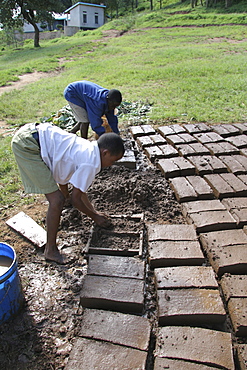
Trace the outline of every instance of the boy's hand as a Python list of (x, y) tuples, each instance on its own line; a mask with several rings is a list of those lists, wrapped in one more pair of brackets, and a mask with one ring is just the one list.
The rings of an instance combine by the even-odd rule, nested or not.
[(94, 220), (98, 226), (105, 228), (106, 228), (110, 227), (112, 222), (111, 221), (108, 217), (108, 216), (103, 213), (97, 213), (99, 214), (95, 215)]

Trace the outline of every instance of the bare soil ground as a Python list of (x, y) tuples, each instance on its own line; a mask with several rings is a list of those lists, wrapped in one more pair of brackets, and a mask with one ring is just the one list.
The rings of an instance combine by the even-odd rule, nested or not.
[[(0, 221), (1, 229), (1, 240), (15, 248), (18, 260), (18, 268), (22, 283), (24, 298), (24, 304), (18, 315), (0, 326), (0, 358), (1, 368), (8, 370), (27, 370), (63, 369), (67, 362), (74, 340), (80, 329), (81, 314), (83, 309), (79, 304), (79, 295), (87, 269), (85, 250), (92, 226), (92, 221), (69, 205), (63, 210), (58, 240), (61, 248), (68, 257), (69, 261), (67, 265), (61, 266), (54, 263), (46, 263), (43, 256), (43, 251), (36, 248), (28, 241), (6, 225), (6, 220), (22, 210), (45, 228), (45, 219), (47, 204), (44, 196), (37, 196), (34, 203), (20, 209), (11, 207), (2, 211), (2, 216)], [(101, 172), (97, 177), (87, 193), (97, 209), (112, 215), (129, 215), (139, 213), (144, 213), (146, 222), (173, 223), (184, 223), (180, 208), (171, 191), (166, 180), (157, 169), (151, 165), (139, 153), (138, 168), (134, 170), (128, 169), (122, 166), (114, 166)], [(146, 309), (151, 311), (156, 307), (151, 304), (146, 304)], [(145, 312), (148, 317), (152, 314)]]

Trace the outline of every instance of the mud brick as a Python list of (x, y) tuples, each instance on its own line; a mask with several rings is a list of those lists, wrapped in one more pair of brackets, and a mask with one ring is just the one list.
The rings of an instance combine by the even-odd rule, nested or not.
[(241, 164), (245, 169), (246, 172), (247, 170), (247, 160), (246, 156), (242, 155), (232, 155), (234, 156), (230, 156), (233, 158)]
[(150, 136), (140, 136), (142, 137), (137, 137), (136, 141), (139, 146), (143, 148), (150, 146), (153, 146), (154, 144), (154, 143), (151, 138)]
[(241, 181), (247, 185), (247, 175), (239, 175), (238, 177)]
[(242, 155), (247, 156), (247, 148), (241, 148), (240, 153)]
[(157, 130), (163, 137), (167, 137), (165, 136), (181, 133), (186, 133), (186, 130), (181, 126), (177, 124), (173, 124), (175, 125), (163, 126), (159, 127)]
[(154, 128), (150, 125), (143, 125), (139, 126), (141, 127), (145, 134), (146, 135), (152, 135), (156, 133)]
[(179, 144), (175, 146), (178, 151), (180, 155), (187, 157), (188, 156), (200, 155), (204, 155), (210, 154), (209, 150), (206, 147), (199, 143), (192, 143), (190, 144)]
[(119, 160), (115, 162), (115, 165), (121, 165), (128, 168), (132, 169), (136, 169), (136, 160), (135, 156), (134, 151), (130, 150), (127, 149), (125, 152), (123, 157)]
[(190, 143), (191, 148), (195, 151), (195, 155), (210, 155), (210, 151), (203, 145), (200, 143)]
[(148, 232), (148, 241), (156, 241), (160, 240), (167, 241), (192, 241), (197, 240), (197, 236), (195, 231), (193, 227), (189, 225), (173, 224), (175, 225), (157, 224), (147, 224)]
[(224, 309), (223, 303), (218, 290), (213, 289), (209, 289), (185, 288), (187, 289), (159, 290), (157, 291), (158, 299), (158, 307), (159, 323), (161, 326), (168, 325), (202, 325), (215, 323), (223, 323), (226, 317), (226, 313)]
[(80, 335), (78, 336), (82, 337), (105, 341), (124, 346), (146, 351), (148, 350), (151, 331), (151, 325), (148, 319), (140, 316), (123, 314), (123, 313), (109, 311), (92, 309), (85, 309), (82, 316)]
[(195, 190), (197, 194), (197, 198), (200, 199), (210, 199), (214, 198), (213, 190), (211, 188), (205, 180), (199, 176), (188, 176), (186, 178), (193, 187)]
[(218, 289), (218, 284), (215, 277), (212, 267), (200, 266), (175, 266), (177, 267), (156, 268), (154, 272), (156, 281), (157, 289), (162, 289), (185, 288), (199, 288)]
[(188, 133), (192, 134), (197, 133), (210, 131), (209, 125), (208, 127), (205, 123), (199, 123), (197, 124), (187, 124), (183, 125), (183, 126)]
[(179, 202), (190, 201), (197, 199), (197, 194), (193, 187), (185, 177), (177, 177), (170, 180), (171, 189), (174, 191), (176, 198)]
[(234, 218), (236, 220), (238, 227), (242, 227), (247, 224), (247, 197), (241, 197), (239, 198), (226, 198), (222, 200), (222, 204), (227, 208)]
[(177, 360), (159, 357), (156, 357), (154, 364), (154, 370), (162, 370), (166, 369), (173, 370), (217, 370), (216, 368), (202, 364), (196, 363), (194, 363), (190, 361)]
[(226, 140), (230, 142), (232, 144), (238, 148), (246, 148), (247, 146), (247, 136), (243, 134), (241, 135), (235, 136), (226, 138)]
[(149, 261), (152, 268), (172, 266), (189, 266), (202, 265), (205, 261), (205, 260), (198, 241), (194, 240), (195, 241), (153, 241), (149, 243)]
[(247, 368), (247, 344), (238, 344), (236, 347), (237, 351), (238, 363), (240, 370), (246, 370)]
[(246, 196), (247, 194), (247, 185), (238, 178), (238, 177), (231, 173), (224, 173), (220, 175), (233, 189), (235, 193), (234, 195), (237, 196)]
[(151, 135), (150, 137), (153, 142), (153, 146), (155, 144), (157, 145), (166, 144), (166, 139), (162, 136), (159, 134), (155, 134), (157, 135)]
[(202, 133), (194, 134), (194, 136), (199, 142), (203, 144), (210, 143), (214, 143), (222, 141), (222, 137), (218, 134), (214, 132), (209, 132), (205, 133)]
[(185, 144), (187, 142), (182, 138), (179, 136), (181, 135), (175, 134), (171, 135), (170, 135), (166, 137), (167, 142), (172, 145), (175, 146), (173, 145), (179, 144), (183, 144), (181, 143)]
[(138, 137), (143, 136), (147, 135), (146, 134), (142, 128), (141, 126), (131, 126), (130, 129), (130, 131), (132, 135), (134, 138), (135, 140)]
[(169, 178), (181, 176), (185, 176), (194, 175), (195, 173), (195, 167), (187, 160), (182, 157), (173, 157), (175, 158), (164, 159), (160, 159), (158, 162), (158, 167), (166, 178)]
[(140, 279), (144, 279), (144, 273), (145, 263), (138, 258), (132, 257), (111, 256), (105, 255), (98, 255), (89, 255), (87, 273), (90, 275), (97, 275), (115, 277), (131, 278)]
[(205, 156), (194, 156), (189, 158), (189, 161), (194, 165), (196, 169), (196, 173), (202, 176), (206, 174), (227, 172), (227, 167), (221, 160), (214, 156), (205, 155)]
[(152, 163), (153, 161), (154, 163), (155, 159), (160, 159), (165, 157), (163, 151), (157, 146), (155, 146), (145, 147), (144, 151), (146, 155), (150, 160)]
[(235, 123), (237, 124), (233, 124), (233, 126), (237, 128), (240, 132), (242, 134), (247, 134), (247, 124)]
[(64, 370), (79, 370), (83, 369), (92, 370), (107, 370), (111, 369), (132, 370), (145, 370), (145, 367), (147, 352), (110, 343), (83, 338), (78, 338), (75, 343), (73, 348), (70, 354), (68, 362)]
[(222, 175), (218, 174), (207, 174), (209, 175), (205, 175), (204, 178), (206, 180), (213, 190), (214, 193), (216, 197), (221, 199), (225, 197), (228, 197), (235, 196), (235, 191), (232, 187), (222, 176), (223, 174)]
[(212, 125), (211, 128), (216, 132), (223, 137), (227, 137), (235, 135), (238, 135), (240, 131), (239, 130), (238, 128), (233, 125), (227, 124), (222, 124), (220, 125)]
[(209, 150), (212, 155), (216, 155), (216, 156), (228, 154), (229, 155), (233, 154), (237, 154), (239, 153), (239, 149), (234, 146), (230, 143), (226, 142), (218, 142), (216, 143), (208, 143), (204, 145), (209, 149)]
[(188, 203), (184, 203), (182, 207), (182, 211), (184, 216), (186, 217), (189, 214), (201, 212), (214, 211), (222, 211), (226, 210), (225, 206), (217, 199), (212, 199), (214, 200), (208, 200), (196, 201)]
[[(182, 360), (190, 361), (226, 369), (231, 370), (235, 369), (232, 350), (232, 342), (230, 333), (202, 328), (174, 326), (169, 326), (167, 327), (159, 328), (158, 338), (156, 344), (156, 350), (155, 348), (156, 357), (177, 359)], [(175, 370), (181, 369), (185, 369), (182, 367)]]
[[(247, 169), (241, 163), (241, 157), (244, 158), (244, 156), (238, 155), (234, 155), (230, 156), (219, 156), (219, 159), (224, 163), (225, 163), (228, 169), (228, 171), (233, 173), (236, 175), (245, 173)], [(247, 158), (245, 158), (246, 159), (247, 161)]]
[(197, 141), (195, 137), (187, 133), (180, 133), (179, 135), (181, 139), (183, 139), (185, 143), (197, 143)]
[(247, 275), (237, 275), (225, 274), (221, 279), (220, 283), (226, 302), (228, 302), (230, 298), (247, 298)]
[(228, 231), (222, 230), (224, 231), (218, 231), (201, 234), (200, 238), (202, 246), (205, 251), (212, 266), (216, 273), (220, 276), (227, 272), (233, 274), (245, 274), (247, 267), (247, 251), (246, 247), (247, 241), (247, 236), (243, 230), (232, 230)]
[(179, 154), (177, 150), (171, 145), (169, 144), (165, 144), (167, 145), (159, 145), (159, 147), (162, 151), (163, 155), (163, 158), (168, 158), (177, 157)]
[(228, 308), (229, 314), (235, 334), (236, 336), (245, 337), (247, 336), (247, 298), (230, 298), (229, 302), (228, 303)]
[(91, 308), (106, 309), (128, 313), (141, 313), (143, 309), (143, 281), (138, 279), (122, 278), (99, 276), (86, 275), (80, 295), (80, 302), (83, 307)]

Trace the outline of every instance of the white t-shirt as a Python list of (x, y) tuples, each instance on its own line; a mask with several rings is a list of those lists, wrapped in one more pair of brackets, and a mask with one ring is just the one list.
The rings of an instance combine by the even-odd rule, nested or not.
[(86, 192), (97, 174), (101, 171), (101, 166), (100, 151), (96, 140), (91, 142), (76, 135), (65, 131), (56, 126), (47, 123), (43, 123), (38, 126), (39, 138), (41, 150), (41, 157), (51, 171), (56, 182), (62, 185), (69, 183), (83, 192)]

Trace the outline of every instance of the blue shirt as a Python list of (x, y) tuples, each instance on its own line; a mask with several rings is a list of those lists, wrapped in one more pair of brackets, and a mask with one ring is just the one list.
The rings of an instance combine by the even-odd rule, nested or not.
[(88, 118), (92, 128), (99, 136), (106, 131), (102, 125), (103, 122), (101, 118), (104, 114), (105, 115), (112, 130), (114, 132), (118, 134), (119, 133), (118, 126), (118, 121), (117, 116), (114, 115), (114, 110), (109, 110), (108, 107), (107, 97), (109, 90), (102, 87), (94, 83), (88, 81), (82, 80), (84, 81), (77, 81), (70, 84), (65, 88), (64, 92), (64, 96), (66, 100), (85, 109), (87, 112)]

